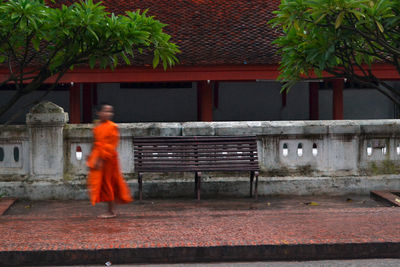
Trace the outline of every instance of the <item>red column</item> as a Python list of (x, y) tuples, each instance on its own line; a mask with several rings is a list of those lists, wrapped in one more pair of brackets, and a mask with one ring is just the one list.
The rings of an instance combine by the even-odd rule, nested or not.
[(309, 85), (309, 119), (312, 120), (318, 120), (319, 118), (319, 83), (317, 82), (310, 82)]
[(92, 86), (93, 84), (92, 88), (93, 92), (93, 105), (96, 106), (98, 105), (98, 94), (97, 87), (97, 83), (93, 83)]
[(85, 123), (89, 123), (92, 122), (92, 111), (93, 107), (92, 88), (93, 84), (89, 83), (85, 83), (84, 85), (83, 83), (82, 102), (83, 120), (81, 120)]
[(74, 85), (70, 87), (69, 109), (69, 122), (73, 124), (77, 124), (80, 123), (81, 112), (80, 95), (80, 84), (74, 84)]
[(213, 119), (212, 115), (213, 111), (212, 100), (212, 87), (211, 82), (203, 81), (197, 83), (197, 88), (198, 116), (198, 120), (201, 121), (212, 121)]
[(333, 119), (336, 120), (342, 120), (343, 118), (343, 95), (344, 81), (341, 79), (334, 79), (336, 80), (332, 80), (333, 94)]
[(214, 99), (213, 97), (214, 106), (217, 110), (219, 106), (219, 82), (217, 81), (216, 80), (213, 84), (213, 93), (214, 91), (213, 95)]
[(281, 92), (281, 100), (282, 108), (286, 107), (287, 103), (287, 91), (285, 90)]

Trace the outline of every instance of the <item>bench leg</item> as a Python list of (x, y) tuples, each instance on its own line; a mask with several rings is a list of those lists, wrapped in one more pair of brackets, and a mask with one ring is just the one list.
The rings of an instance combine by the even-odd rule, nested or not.
[(201, 184), (201, 172), (195, 172), (195, 191), (197, 200), (200, 200)]
[(142, 175), (143, 175), (142, 173), (138, 173), (138, 178), (139, 194), (139, 200), (142, 200)]
[(254, 171), (251, 171), (250, 174), (250, 197), (254, 196), (253, 195), (253, 185), (254, 175)]
[(198, 174), (199, 173), (195, 172), (195, 179), (194, 194), (195, 198), (197, 194), (198, 180)]
[(255, 199), (258, 199), (258, 180), (259, 172), (257, 171), (255, 171), (255, 175), (256, 179), (255, 184)]

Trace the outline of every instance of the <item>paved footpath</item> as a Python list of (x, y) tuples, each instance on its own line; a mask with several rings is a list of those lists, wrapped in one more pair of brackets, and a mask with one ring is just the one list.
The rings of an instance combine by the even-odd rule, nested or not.
[(0, 216), (0, 265), (58, 265), (81, 264), (103, 264), (108, 261), (116, 263), (152, 263), (238, 261), (343, 259), (356, 258), (400, 258), (400, 208), (383, 207), (368, 200), (352, 199), (327, 199), (315, 198), (263, 199), (257, 201), (246, 199), (224, 200), (203, 200), (199, 202), (187, 199), (177, 200), (158, 200), (138, 202), (118, 207), (119, 213), (118, 217), (113, 219), (99, 219), (95, 216), (103, 211), (104, 205), (90, 206), (87, 201), (72, 201), (16, 202), (4, 215)]

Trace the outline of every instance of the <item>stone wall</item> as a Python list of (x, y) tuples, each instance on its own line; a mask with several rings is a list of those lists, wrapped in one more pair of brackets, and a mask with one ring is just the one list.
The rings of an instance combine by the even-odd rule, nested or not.
[[(400, 120), (382, 120), (344, 121), (279, 121), (148, 123), (119, 124), (121, 141), (119, 147), (122, 171), (135, 194), (137, 190), (134, 169), (133, 144), (135, 136), (256, 135), (258, 139), (259, 164), (261, 169), (260, 194), (324, 194), (367, 193), (371, 190), (400, 188), (399, 170), (400, 148)], [(91, 149), (93, 124), (67, 125), (68, 116), (61, 108), (52, 103), (47, 102), (35, 106), (27, 116), (27, 125), (13, 126), (0, 126), (0, 194), (26, 198), (43, 199), (50, 198), (73, 199), (86, 198), (86, 171), (85, 160)], [(189, 196), (193, 190), (193, 173), (155, 173), (144, 175), (144, 196), (161, 197)], [(248, 194), (248, 173), (205, 173), (204, 195), (214, 195), (243, 196)]]

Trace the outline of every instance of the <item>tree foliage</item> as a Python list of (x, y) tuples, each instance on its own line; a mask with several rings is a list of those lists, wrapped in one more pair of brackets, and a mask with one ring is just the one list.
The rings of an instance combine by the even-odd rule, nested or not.
[(15, 94), (5, 105), (0, 107), (0, 116), (4, 114), (11, 106), (23, 96), (37, 89), (50, 77), (55, 76), (57, 81), (48, 89), (51, 90), (65, 73), (76, 65), (87, 63), (92, 69), (96, 66), (114, 69), (122, 58), (126, 64), (131, 64), (131, 61), (136, 54), (146, 52), (153, 53), (153, 68), (162, 62), (164, 69), (177, 63), (176, 55), (179, 51), (178, 47), (170, 41), (170, 36), (162, 31), (166, 25), (151, 16), (147, 16), (146, 11), (127, 11), (125, 15), (117, 15), (106, 12), (101, 2), (95, 3), (91, 0), (81, 1), (68, 6), (63, 5), (59, 8), (53, 8), (47, 5), (44, 0), (0, 0), (0, 62), (4, 68), (8, 68), (9, 77), (1, 82), (0, 86), (12, 83), (16, 88)]
[(280, 69), (281, 73), (279, 79), (286, 82), (284, 89), (288, 89), (301, 79), (312, 77), (314, 73), (319, 77), (323, 77), (323, 73), (327, 73), (331, 76), (346, 78), (362, 85), (377, 89), (399, 105), (400, 101), (400, 93), (388, 83), (377, 78), (371, 69), (371, 65), (375, 63), (384, 63), (394, 65), (400, 76), (400, 0), (282, 0), (279, 10), (274, 12), (276, 17), (270, 21), (271, 26), (284, 33), (273, 42), (279, 46), (279, 51), (282, 57)]

